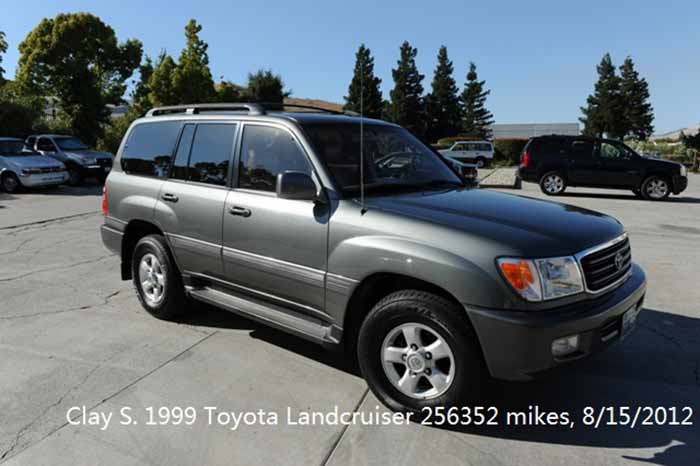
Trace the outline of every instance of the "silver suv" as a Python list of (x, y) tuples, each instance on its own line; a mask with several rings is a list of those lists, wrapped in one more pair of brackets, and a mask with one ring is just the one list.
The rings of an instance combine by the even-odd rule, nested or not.
[(132, 124), (122, 143), (104, 189), (102, 238), (107, 247), (121, 257), (123, 279), (133, 279), (142, 307), (158, 318), (169, 319), (191, 309), (190, 300), (204, 301), (327, 346), (352, 351), (372, 391), (390, 408), (419, 413), (430, 406), (457, 406), (475, 399), (489, 377), (526, 381), (541, 371), (584, 357), (623, 337), (633, 328), (644, 298), (646, 282), (642, 269), (632, 262), (630, 244), (621, 224), (611, 217), (576, 207), (467, 187), (443, 157), (397, 125), (345, 115), (273, 112), (253, 103), (156, 108)]

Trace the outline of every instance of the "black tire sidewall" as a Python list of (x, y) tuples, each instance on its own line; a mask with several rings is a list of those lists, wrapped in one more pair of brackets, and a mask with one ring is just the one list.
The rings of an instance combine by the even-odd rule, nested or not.
[[(477, 397), (483, 384), (488, 378), (475, 334), (466, 331), (469, 327), (466, 321), (455, 314), (456, 309), (447, 309), (444, 305), (446, 301), (432, 303), (421, 300), (419, 293), (416, 298), (405, 298), (394, 300), (382, 300), (369, 314), (361, 327), (358, 339), (358, 361), (362, 373), (373, 392), (384, 404), (394, 411), (411, 412), (419, 419), (426, 415), (429, 408), (440, 406), (458, 406)], [(441, 336), (451, 348), (455, 362), (455, 374), (453, 382), (447, 392), (436, 398), (421, 400), (408, 397), (395, 388), (385, 375), (381, 359), (381, 347), (388, 332), (400, 325), (412, 322), (422, 324), (430, 328)]]
[[(9, 194), (15, 193), (21, 189), (21, 183), (18, 177), (14, 173), (9, 172), (3, 173), (0, 179), (2, 190)], [(6, 189), (5, 184), (5, 180), (10, 178), (14, 178), (16, 184), (14, 189), (10, 190)]]
[[(142, 238), (135, 247), (132, 259), (132, 275), (138, 298), (145, 310), (156, 318), (169, 320), (183, 312), (184, 292), (179, 272), (168, 250), (164, 238), (159, 235), (149, 235)], [(145, 298), (139, 276), (139, 266), (142, 257), (149, 253), (154, 254), (160, 263), (165, 275), (165, 288), (163, 301), (154, 306), (148, 303)]]
[[(567, 186), (567, 182), (566, 178), (562, 172), (555, 170), (544, 173), (540, 178), (539, 183), (541, 190), (544, 194), (552, 196), (561, 195), (565, 191)], [(551, 193), (546, 190), (544, 186), (544, 182), (546, 178), (551, 175), (556, 175), (560, 177), (563, 182), (563, 186), (560, 192), (555, 193)]]

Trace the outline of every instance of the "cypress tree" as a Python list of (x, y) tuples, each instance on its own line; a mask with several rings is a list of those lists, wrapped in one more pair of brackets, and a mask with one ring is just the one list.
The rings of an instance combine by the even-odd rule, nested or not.
[(215, 99), (215, 88), (209, 65), (207, 50), (209, 45), (198, 37), (203, 27), (192, 18), (185, 27), (185, 32), (187, 41), (186, 46), (181, 52), (179, 60), (172, 78), (174, 91), (179, 103), (186, 104), (186, 103), (209, 102)]
[(282, 104), (285, 97), (291, 96), (291, 92), (284, 90), (284, 83), (280, 75), (276, 75), (270, 70), (261, 70), (255, 73), (248, 75), (248, 82), (246, 91), (246, 95), (249, 100), (256, 102)]
[(461, 100), (463, 108), (462, 123), (462, 131), (467, 135), (487, 139), (491, 137), (492, 132), (490, 126), (494, 121), (492, 113), (486, 107), (486, 100), (491, 91), (485, 88), (485, 81), (479, 81), (475, 64), (471, 61), (464, 90), (461, 96)]
[(652, 135), (654, 129), (653, 122), (654, 118), (653, 109), (649, 101), (650, 95), (647, 82), (644, 78), (640, 78), (639, 74), (636, 70), (632, 58), (628, 56), (620, 67), (621, 91), (622, 98), (624, 102), (624, 118), (626, 125), (626, 135), (631, 135), (640, 140), (645, 140)]
[(584, 134), (601, 137), (605, 135), (620, 139), (627, 133), (624, 112), (624, 102), (621, 91), (621, 79), (616, 75), (616, 71), (609, 54), (605, 54), (597, 68), (598, 80), (595, 85), (594, 93), (587, 97), (587, 107), (580, 107), (584, 117), (579, 119), (584, 125)]
[(133, 115), (140, 116), (153, 106), (150, 99), (150, 89), (149, 82), (154, 71), (153, 63), (150, 57), (146, 56), (143, 64), (139, 65), (139, 81), (137, 82), (131, 95), (131, 99), (132, 101), (130, 110)]
[(380, 88), (381, 79), (374, 75), (374, 60), (369, 49), (363, 43), (357, 51), (353, 77), (348, 88), (348, 95), (344, 97), (346, 102), (343, 109), (359, 113), (363, 110), (364, 116), (371, 118), (381, 118), (383, 106), (382, 95)]
[(177, 104), (179, 100), (173, 88), (173, 82), (172, 77), (176, 67), (174, 60), (164, 51), (160, 55), (148, 82), (149, 94), (149, 101), (154, 106), (172, 105)]
[(452, 75), (454, 70), (453, 63), (449, 60), (446, 47), (442, 46), (438, 53), (438, 62), (432, 83), (432, 91), (426, 98), (426, 107), (428, 127), (427, 134), (429, 140), (434, 141), (443, 137), (454, 136), (459, 132), (461, 115), (460, 101), (458, 95), (459, 90)]
[(407, 40), (400, 46), (400, 58), (397, 63), (397, 68), (391, 70), (394, 82), (394, 87), (390, 94), (390, 103), (387, 109), (387, 118), (420, 136), (424, 135), (425, 127), (425, 103), (422, 95), (424, 90), (421, 83), (424, 77), (418, 70), (415, 61), (417, 49), (411, 46)]

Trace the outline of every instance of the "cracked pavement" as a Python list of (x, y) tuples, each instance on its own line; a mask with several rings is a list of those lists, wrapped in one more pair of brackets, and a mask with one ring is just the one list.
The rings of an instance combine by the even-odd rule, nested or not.
[[(697, 278), (700, 265), (700, 177), (692, 175), (689, 190), (674, 202), (652, 203), (634, 199), (631, 194), (577, 189), (557, 200), (613, 214), (627, 226), (635, 259), (646, 269), (650, 287), (638, 327), (630, 337), (601, 354), (527, 384), (493, 382), (489, 398), (480, 403), (497, 406), (500, 411), (525, 410), (536, 404), (546, 411), (571, 412), (577, 427), (505, 427), (450, 429), (420, 426), (245, 426), (236, 431), (199, 421), (191, 426), (147, 426), (147, 406), (195, 406), (201, 418), (207, 405), (230, 411), (332, 410), (373, 412), (379, 404), (344, 356), (205, 305), (194, 305), (191, 313), (180, 322), (161, 322), (141, 311), (130, 282), (119, 281), (119, 261), (104, 250), (99, 237), (99, 187), (0, 196), (0, 463), (8, 465), (285, 464), (441, 464), (517, 465), (524, 464), (696, 464), (700, 463), (700, 296)], [(584, 408), (608, 406), (694, 407), (694, 426), (586, 427), (581, 421)], [(73, 426), (66, 419), (68, 408), (84, 405), (88, 410), (117, 413), (129, 406), (138, 425)], [(521, 195), (543, 197), (535, 185), (525, 184)]]

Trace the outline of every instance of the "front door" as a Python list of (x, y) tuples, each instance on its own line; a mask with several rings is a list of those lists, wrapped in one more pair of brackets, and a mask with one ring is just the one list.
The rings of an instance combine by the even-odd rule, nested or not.
[(222, 220), (225, 200), (228, 193), (227, 184), (235, 140), (237, 125), (233, 123), (201, 123), (199, 124), (186, 124), (182, 131), (169, 179), (162, 185), (156, 211), (156, 218), (167, 236), (179, 266), (183, 272), (194, 272), (218, 278), (223, 277), (223, 266), (221, 258), (221, 246)]
[(642, 170), (638, 158), (638, 156), (621, 143), (608, 141), (602, 141), (598, 147), (598, 158), (601, 164), (601, 168), (600, 185), (621, 188), (628, 188), (640, 186), (642, 179)]
[(276, 196), (276, 175), (285, 171), (300, 171), (312, 174), (313, 170), (309, 160), (295, 136), (285, 127), (259, 124), (246, 124), (243, 129), (237, 168), (237, 181), (226, 199), (223, 226), (223, 252), (224, 270), (228, 281), (263, 298), (312, 314), (323, 313), (325, 297), (325, 283), (329, 210), (327, 206), (312, 201), (281, 199)]

